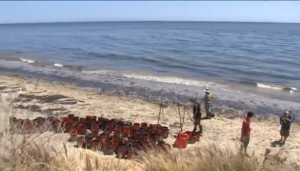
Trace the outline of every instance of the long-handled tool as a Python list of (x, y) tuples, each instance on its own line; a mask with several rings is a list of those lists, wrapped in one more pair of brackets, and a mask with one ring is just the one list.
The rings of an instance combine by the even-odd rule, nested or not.
[(186, 112), (188, 115), (191, 121), (194, 122), (194, 121), (188, 112)]
[(182, 123), (181, 118), (180, 105), (181, 104), (177, 103), (179, 115), (180, 124), (181, 130), (182, 128)]
[[(163, 115), (163, 108), (162, 99), (161, 100), (159, 112), (158, 119), (158, 125), (160, 121), (160, 119), (161, 113)], [(163, 120), (164, 120), (164, 116), (163, 116)]]
[(163, 109), (163, 102), (161, 100), (161, 113), (163, 120), (164, 122), (165, 120)]
[[(196, 93), (196, 98), (194, 102), (194, 106), (195, 106), (197, 101), (197, 97), (198, 93)], [(188, 112), (187, 113), (191, 121), (194, 122), (193, 118), (192, 118)]]
[(183, 117), (181, 127), (181, 131), (183, 131), (183, 128), (185, 117), (186, 105), (184, 105), (183, 113)]

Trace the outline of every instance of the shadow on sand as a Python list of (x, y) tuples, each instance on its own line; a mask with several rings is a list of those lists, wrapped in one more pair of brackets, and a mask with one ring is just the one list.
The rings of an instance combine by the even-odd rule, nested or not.
[(272, 142), (271, 143), (271, 147), (275, 147), (279, 146), (280, 147), (284, 145), (284, 144), (277, 140)]

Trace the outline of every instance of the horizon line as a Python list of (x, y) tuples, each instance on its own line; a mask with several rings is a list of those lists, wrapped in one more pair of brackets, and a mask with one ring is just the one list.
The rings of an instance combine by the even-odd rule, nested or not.
[(118, 20), (105, 20), (101, 21), (66, 21), (48, 22), (25, 22), (7, 23), (0, 23), (0, 25), (6, 25), (25, 24), (50, 24), (69, 23), (93, 23), (110, 22), (202, 22), (221, 23), (260, 23), (279, 24), (300, 24), (300, 22), (284, 22), (266, 21), (208, 21), (202, 20), (204, 21), (186, 20)]

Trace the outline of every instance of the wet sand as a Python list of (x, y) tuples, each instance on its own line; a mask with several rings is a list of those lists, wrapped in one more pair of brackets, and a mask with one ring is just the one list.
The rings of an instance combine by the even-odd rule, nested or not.
[[(3, 102), (13, 98), (13, 105), (16, 110), (16, 117), (27, 118), (32, 119), (39, 116), (47, 117), (48, 116), (55, 116), (60, 117), (72, 114), (79, 116), (91, 115), (108, 117), (109, 118), (121, 118), (125, 120), (141, 122), (146, 121), (149, 123), (157, 123), (159, 108), (159, 102), (150, 102), (137, 98), (121, 96), (113, 92), (106, 92), (104, 93), (100, 90), (89, 88), (84, 88), (69, 84), (58, 82), (52, 82), (41, 80), (24, 78), (22, 77), (0, 75), (0, 91)], [(271, 149), (272, 154), (280, 152), (282, 157), (285, 158), (287, 163), (295, 163), (300, 164), (300, 133), (299, 135), (300, 127), (298, 123), (293, 124), (291, 134), (287, 141), (286, 145), (281, 147), (275, 144), (279, 137), (279, 132), (280, 126), (277, 118), (271, 116), (257, 117), (253, 119), (252, 125), (251, 140), (249, 146), (249, 153), (253, 153), (263, 160), (266, 149)], [(229, 146), (234, 147), (239, 144), (240, 131), (244, 114), (235, 113), (235, 111), (224, 108), (215, 112), (216, 117), (210, 120), (202, 120), (204, 132), (200, 142), (193, 145), (189, 145), (189, 148), (193, 146), (201, 146), (216, 143), (223, 147)], [(170, 127), (172, 135), (180, 130), (179, 125), (179, 119), (177, 105), (169, 103), (164, 105), (164, 111), (161, 117), (161, 123)], [(55, 148), (62, 148), (62, 143), (66, 143), (72, 152), (74, 143), (67, 143), (68, 134), (56, 134), (52, 136)], [(193, 125), (187, 114), (185, 115), (184, 130), (192, 130)], [(171, 134), (166, 142), (171, 143), (175, 140)], [(193, 107), (189, 106), (186, 111), (191, 115)], [(183, 106), (180, 111), (183, 112)]]

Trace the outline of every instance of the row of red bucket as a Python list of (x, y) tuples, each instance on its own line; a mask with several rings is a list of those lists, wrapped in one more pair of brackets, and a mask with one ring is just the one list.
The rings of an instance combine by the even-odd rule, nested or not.
[(171, 147), (162, 140), (168, 137), (169, 133), (169, 128), (156, 124), (138, 123), (125, 122), (117, 119), (111, 119), (87, 115), (85, 118), (80, 118), (73, 115), (68, 115), (68, 117), (57, 118), (51, 117), (45, 118), (39, 117), (32, 120), (12, 118), (12, 120), (18, 129), (22, 133), (32, 133), (38, 131), (40, 132), (53, 130), (58, 133), (63, 132), (70, 134), (70, 141), (77, 141), (77, 147), (84, 148), (89, 148), (95, 150), (100, 150), (104, 152), (104, 154), (111, 154), (115, 153), (119, 158), (132, 158), (132, 156), (137, 155), (137, 152), (141, 150), (157, 149), (162, 150), (166, 150)]
[[(163, 139), (168, 137), (169, 133), (169, 127), (164, 127), (158, 124), (149, 124), (149, 126), (146, 122), (140, 123), (136, 123), (126, 122), (115, 119), (110, 119), (99, 117), (97, 121), (93, 118), (87, 115), (87, 121), (93, 123), (89, 126), (83, 126), (78, 129), (78, 131), (75, 129), (71, 130), (70, 134), (71, 140), (77, 140), (77, 147), (82, 148), (88, 148), (96, 151), (100, 150), (107, 155), (111, 155), (116, 154), (117, 157), (122, 158), (126, 158), (131, 159), (138, 154), (139, 151), (143, 150), (145, 151), (153, 149), (160, 150), (165, 150), (170, 149), (170, 146), (163, 141)], [(85, 136), (81, 136), (80, 130), (84, 128), (90, 127), (90, 134)]]
[[(136, 151), (156, 148), (165, 150), (171, 147), (162, 140), (168, 137), (169, 133), (169, 128), (156, 124), (147, 124), (146, 122), (140, 123), (134, 123), (121, 121), (117, 119), (110, 119), (102, 117), (90, 116), (88, 115), (84, 118), (80, 118), (73, 115), (68, 115), (68, 117), (59, 118), (51, 117), (45, 118), (39, 117), (33, 120), (13, 118), (13, 123), (24, 133), (31, 133), (39, 130), (39, 132), (53, 130), (56, 132), (61, 132), (70, 133), (70, 140), (77, 141), (77, 147), (90, 148), (94, 150), (101, 150), (106, 154), (112, 154), (114, 151), (119, 157), (126, 156), (130, 159), (133, 154), (136, 154)], [(184, 133), (179, 133), (176, 137), (175, 147), (180, 148), (186, 148), (188, 143), (194, 143), (199, 141), (199, 134), (188, 131)], [(128, 139), (125, 142), (124, 139)]]

